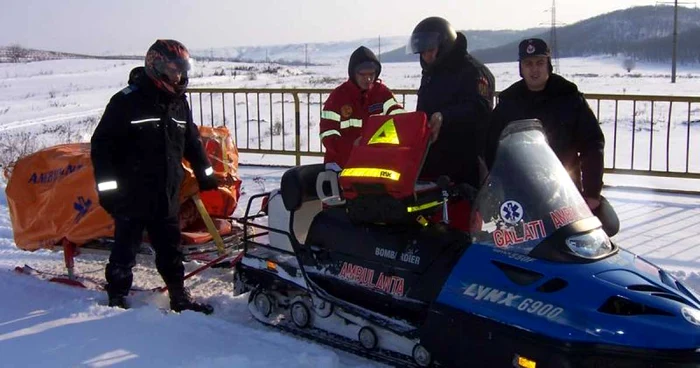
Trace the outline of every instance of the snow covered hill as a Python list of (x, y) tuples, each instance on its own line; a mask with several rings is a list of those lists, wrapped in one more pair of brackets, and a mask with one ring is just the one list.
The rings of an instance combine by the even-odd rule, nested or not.
[(361, 45), (369, 48), (378, 55), (382, 52), (405, 46), (408, 36), (393, 36), (395, 37), (369, 38), (346, 41), (319, 43), (275, 45), (269, 46), (262, 46), (215, 48), (206, 50), (200, 49), (193, 49), (191, 54), (201, 57), (236, 59), (242, 61), (269, 61), (291, 63), (298, 65), (313, 64), (331, 64), (346, 63), (351, 53)]

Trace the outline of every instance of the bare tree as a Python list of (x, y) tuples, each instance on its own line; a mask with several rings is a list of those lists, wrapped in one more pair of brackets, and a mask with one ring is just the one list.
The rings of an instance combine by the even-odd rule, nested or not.
[(0, 134), (0, 172), (4, 172), (6, 177), (10, 174), (16, 162), (20, 159), (39, 150), (40, 146), (34, 134), (29, 132), (23, 132), (16, 134)]
[(10, 62), (16, 63), (21, 61), (28, 56), (28, 50), (18, 44), (13, 44), (7, 47), (7, 56)]
[(635, 68), (636, 64), (634, 58), (630, 57), (628, 58), (626, 58), (623, 62), (623, 66), (627, 71), (628, 73), (632, 71)]

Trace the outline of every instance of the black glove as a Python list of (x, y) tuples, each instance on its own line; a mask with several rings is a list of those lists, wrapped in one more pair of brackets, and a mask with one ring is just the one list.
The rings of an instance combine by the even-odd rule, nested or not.
[(619, 232), (620, 226), (620, 222), (615, 210), (606, 198), (601, 195), (600, 198), (600, 205), (596, 209), (592, 211), (595, 216), (598, 217), (601, 222), (603, 229), (610, 238), (615, 235)]
[(203, 191), (214, 190), (218, 188), (218, 181), (215, 176), (211, 175), (204, 177), (198, 181), (200, 191)]
[(113, 189), (113, 191), (98, 193), (98, 197), (100, 206), (105, 209), (105, 211), (111, 215), (113, 215), (118, 203), (119, 203), (120, 199), (117, 191)]

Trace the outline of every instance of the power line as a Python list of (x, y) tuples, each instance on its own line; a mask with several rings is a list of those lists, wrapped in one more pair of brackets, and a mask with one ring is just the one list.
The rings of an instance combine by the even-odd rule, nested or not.
[[(552, 0), (552, 4), (550, 9), (543, 11), (546, 12), (550, 12), (551, 18), (549, 23), (550, 27), (549, 42), (548, 42), (550, 50), (553, 69), (553, 73), (559, 73), (559, 57), (557, 37), (556, 30), (557, 26), (562, 24), (558, 23), (556, 19), (556, 1)], [(548, 24), (543, 22), (539, 25), (546, 25)]]
[(552, 0), (551, 15), (550, 43), (551, 58), (553, 61), (553, 68), (555, 73), (559, 73), (558, 47), (557, 43), (556, 30), (556, 0)]

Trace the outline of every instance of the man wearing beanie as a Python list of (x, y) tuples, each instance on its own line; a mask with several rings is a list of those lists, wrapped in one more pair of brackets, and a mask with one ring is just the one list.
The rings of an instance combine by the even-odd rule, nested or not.
[(541, 121), (550, 146), (570, 174), (591, 210), (596, 211), (601, 203), (604, 151), (604, 136), (597, 120), (583, 96), (575, 84), (553, 73), (550, 50), (544, 40), (537, 38), (522, 40), (519, 46), (519, 68), (522, 79), (509, 87), (499, 95), (499, 101), (493, 113), (490, 125), (485, 155), (489, 168), (493, 163), (500, 135), (505, 126), (510, 122), (517, 120), (535, 118)]
[(373, 52), (362, 45), (352, 53), (348, 65), (348, 80), (333, 90), (324, 104), (321, 115), (320, 128), (320, 138), (325, 148), (324, 163), (334, 166), (335, 170), (344, 167), (356, 140), (360, 137), (363, 120), (367, 119), (370, 115), (381, 114), (385, 115), (405, 112), (392, 93), (380, 80), (381, 65)]

